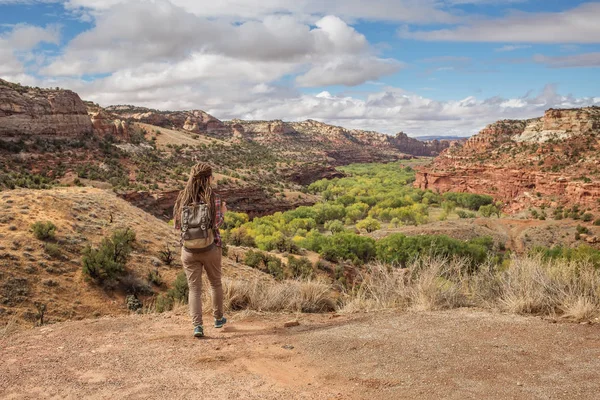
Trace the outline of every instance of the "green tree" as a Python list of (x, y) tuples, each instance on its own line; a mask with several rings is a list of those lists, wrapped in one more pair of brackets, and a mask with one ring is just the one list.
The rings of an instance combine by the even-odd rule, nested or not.
[(366, 218), (366, 219), (359, 221), (356, 225), (357, 229), (365, 230), (369, 233), (370, 233), (381, 228), (380, 222), (370, 217)]
[(334, 220), (332, 221), (328, 221), (324, 224), (324, 228), (327, 230), (331, 231), (332, 235), (338, 232), (341, 232), (345, 230), (344, 224), (340, 221), (338, 220)]

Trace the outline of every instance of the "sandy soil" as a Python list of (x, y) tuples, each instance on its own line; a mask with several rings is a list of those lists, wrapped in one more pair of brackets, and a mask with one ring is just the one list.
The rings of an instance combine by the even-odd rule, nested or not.
[(351, 316), (301, 315), (299, 327), (284, 328), (282, 323), (295, 317), (288, 315), (236, 315), (224, 330), (208, 329), (206, 339), (194, 339), (184, 310), (163, 315), (138, 315), (61, 323), (21, 332), (0, 340), (0, 399), (46, 398), (217, 399), (576, 399), (597, 399), (600, 388), (600, 325), (555, 323), (537, 318), (495, 314), (469, 309), (445, 312), (364, 314)]

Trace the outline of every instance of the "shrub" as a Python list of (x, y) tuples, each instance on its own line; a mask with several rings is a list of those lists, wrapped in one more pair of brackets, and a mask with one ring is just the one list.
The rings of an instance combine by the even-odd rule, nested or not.
[(263, 253), (262, 253), (258, 251), (250, 250), (245, 254), (244, 263), (247, 265), (253, 268), (259, 268), (263, 260)]
[(149, 283), (159, 287), (163, 285), (163, 280), (157, 268), (148, 272), (147, 279)]
[(577, 225), (576, 230), (578, 234), (589, 234), (590, 232), (588, 228), (580, 225)]
[(584, 213), (582, 217), (582, 221), (587, 222), (589, 222), (593, 220), (593, 215), (590, 213)]
[(135, 241), (135, 232), (127, 228), (127, 229), (115, 231), (110, 238), (104, 238), (97, 249), (88, 245), (83, 251), (82, 264), (83, 262), (83, 273), (88, 277), (97, 283), (101, 283), (107, 280), (113, 280), (124, 273), (126, 264)]
[(324, 225), (324, 229), (329, 230), (333, 234), (344, 231), (345, 229), (344, 225), (341, 221), (337, 220), (332, 220), (334, 221), (327, 221)]
[(457, 210), (456, 212), (459, 217), (459, 218), (463, 219), (470, 218), (475, 218), (476, 216), (476, 214), (475, 213), (462, 210)]
[(60, 258), (62, 255), (60, 248), (57, 244), (53, 243), (45, 243), (44, 245), (44, 249), (47, 255), (48, 254), (50, 257), (55, 258)]
[(431, 235), (409, 236), (397, 233), (386, 237), (376, 242), (377, 259), (383, 262), (405, 267), (411, 262), (421, 256), (446, 257), (461, 257), (469, 260), (471, 267), (475, 267), (485, 261), (493, 243), (490, 238), (478, 238), (466, 242), (448, 237), (444, 235)]
[(482, 206), (488, 205), (492, 204), (493, 200), (492, 196), (467, 193), (462, 193), (448, 192), (443, 195), (443, 199), (453, 201), (458, 205), (462, 207), (467, 208), (471, 210), (476, 211)]
[(157, 297), (155, 301), (155, 311), (161, 313), (166, 311), (170, 311), (173, 308), (174, 302), (173, 298), (168, 295), (169, 294), (162, 293), (157, 296)]
[(356, 264), (367, 262), (374, 258), (376, 253), (375, 248), (375, 240), (371, 238), (344, 231), (325, 238), (325, 242), (319, 252), (326, 260), (334, 262), (349, 260)]
[(289, 256), (287, 265), (293, 278), (304, 278), (302, 279), (312, 278), (314, 274), (314, 268), (312, 264), (308, 258), (304, 257), (297, 258), (293, 256)]
[(163, 250), (159, 251), (158, 256), (159, 258), (165, 265), (170, 266), (174, 260), (175, 256), (173, 250), (172, 252), (168, 244), (165, 245), (165, 250)]
[(55, 238), (56, 226), (50, 221), (40, 222), (42, 221), (38, 221), (32, 224), (31, 228), (35, 237), (40, 240), (47, 240)]
[(380, 223), (376, 220), (370, 217), (366, 218), (366, 219), (359, 221), (355, 226), (359, 229), (363, 229), (370, 233), (381, 228), (381, 227)]
[(282, 265), (282, 261), (277, 258), (273, 257), (269, 257), (267, 262), (266, 264), (268, 273), (278, 280), (282, 280), (284, 277), (284, 271)]
[(497, 215), (498, 218), (500, 218), (501, 211), (500, 210), (496, 205), (490, 204), (488, 205), (480, 206), (479, 211), (483, 217), (489, 218), (493, 215)]
[(189, 289), (186, 274), (182, 270), (177, 276), (172, 288), (168, 290), (167, 295), (172, 298), (174, 302), (178, 302), (187, 304), (188, 302)]

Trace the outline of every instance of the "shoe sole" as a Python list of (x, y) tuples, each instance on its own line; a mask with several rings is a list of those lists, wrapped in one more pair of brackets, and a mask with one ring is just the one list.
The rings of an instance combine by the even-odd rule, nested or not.
[(200, 337), (204, 337), (204, 334), (194, 334), (194, 337), (199, 338)]
[(218, 325), (215, 324), (215, 328), (219, 329), (223, 327), (227, 322), (227, 321), (222, 324)]

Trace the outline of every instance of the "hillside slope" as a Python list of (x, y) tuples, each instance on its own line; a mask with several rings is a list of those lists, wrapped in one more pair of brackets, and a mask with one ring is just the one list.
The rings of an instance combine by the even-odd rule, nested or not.
[[(33, 190), (19, 189), (0, 193), (0, 325), (12, 320), (31, 326), (36, 320), (35, 301), (47, 305), (45, 320), (51, 322), (88, 317), (92, 315), (112, 315), (126, 313), (125, 295), (138, 291), (143, 302), (152, 297), (152, 292), (159, 293), (165, 290), (166, 286), (160, 288), (149, 284), (146, 277), (150, 271), (158, 271), (166, 284), (170, 285), (181, 270), (179, 258), (178, 238), (171, 226), (123, 200), (110, 191), (92, 188), (78, 188), (73, 187), (44, 190)], [(132, 228), (136, 235), (136, 244), (127, 268), (130, 276), (125, 287), (118, 287), (114, 290), (104, 290), (93, 284), (86, 282), (82, 275), (81, 252), (87, 244), (96, 245), (104, 238), (110, 236), (116, 229)], [(56, 239), (45, 242), (35, 238), (29, 227), (36, 221), (52, 221), (56, 226)], [(241, 265), (232, 268), (231, 261), (224, 259), (224, 272), (226, 276), (245, 277), (256, 277), (256, 271)], [(168, 243), (174, 254), (174, 261), (171, 266), (164, 265), (158, 258), (158, 252), (165, 249)], [(45, 248), (47, 242), (57, 247), (57, 255)]]
[(552, 399), (594, 399), (600, 389), (600, 325), (555, 324), (533, 317), (493, 314), (464, 309), (446, 312), (380, 313), (358, 316), (302, 315), (298, 327), (284, 328), (283, 324), (290, 316), (268, 314), (250, 316), (234, 315), (223, 330), (208, 328), (206, 339), (198, 340), (192, 337), (184, 308), (176, 314), (139, 315), (62, 323), (33, 329), (0, 339), (0, 398), (37, 398), (252, 399)]

